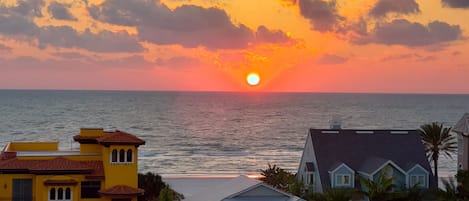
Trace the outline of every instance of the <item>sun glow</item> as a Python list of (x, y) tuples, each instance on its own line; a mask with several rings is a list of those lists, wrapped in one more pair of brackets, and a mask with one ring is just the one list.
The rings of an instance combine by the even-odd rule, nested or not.
[(260, 78), (259, 74), (258, 74), (254, 72), (251, 73), (250, 73), (246, 76), (246, 80), (249, 85), (254, 86), (258, 85), (260, 82)]

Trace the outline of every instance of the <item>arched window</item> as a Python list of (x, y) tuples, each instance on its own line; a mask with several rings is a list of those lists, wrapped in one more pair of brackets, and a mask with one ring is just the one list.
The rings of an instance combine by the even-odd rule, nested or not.
[(116, 149), (113, 149), (111, 155), (111, 162), (117, 162), (117, 161), (118, 155), (117, 157), (118, 154)]
[(56, 189), (55, 188), (51, 188), (49, 194), (49, 200), (56, 200)]
[(119, 152), (119, 162), (125, 162), (125, 150), (123, 149), (122, 148)]
[(127, 152), (127, 159), (126, 157), (127, 161), (125, 162), (132, 162), (133, 156), (132, 150), (130, 149), (128, 149)]
[(63, 188), (58, 188), (57, 195), (57, 199), (59, 200), (63, 200), (64, 194), (63, 195), (64, 191), (63, 193)]
[(65, 193), (65, 200), (71, 200), (71, 189), (70, 188), (66, 188)]

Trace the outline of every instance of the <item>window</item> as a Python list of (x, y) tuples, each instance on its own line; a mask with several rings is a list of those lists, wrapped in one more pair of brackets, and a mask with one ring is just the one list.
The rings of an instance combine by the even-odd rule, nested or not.
[(111, 158), (111, 162), (117, 162), (118, 155), (117, 157), (118, 154), (116, 149), (112, 150)]
[(117, 149), (113, 149), (111, 152), (111, 163), (132, 163), (133, 161), (133, 153), (132, 149), (128, 149), (126, 152), (124, 149), (120, 149), (119, 152)]
[(53, 188), (51, 190), (50, 188), (49, 199), (50, 200), (56, 200), (56, 190), (57, 189)]
[(314, 183), (314, 173), (308, 173), (307, 176), (307, 184), (309, 185), (313, 185)]
[(65, 199), (67, 200), (71, 200), (71, 189), (70, 188), (66, 188), (65, 193)]
[(336, 186), (350, 186), (351, 184), (351, 175), (349, 174), (337, 174), (335, 180), (336, 178)]
[(425, 187), (426, 185), (425, 180), (425, 176), (423, 175), (411, 175), (410, 180), (410, 187), (412, 187), (416, 185), (418, 185), (420, 187)]
[(132, 162), (133, 154), (131, 149), (128, 149), (127, 152), (127, 157), (126, 160), (127, 158), (126, 162)]
[(100, 196), (99, 192), (101, 183), (98, 181), (83, 181), (85, 182), (81, 182), (81, 198), (100, 198)]
[(72, 193), (70, 188), (66, 188), (64, 192), (64, 188), (61, 187), (57, 188), (54, 187), (49, 190), (49, 201), (71, 201), (72, 199)]
[(119, 162), (125, 162), (125, 150), (123, 149), (122, 148), (119, 152)]

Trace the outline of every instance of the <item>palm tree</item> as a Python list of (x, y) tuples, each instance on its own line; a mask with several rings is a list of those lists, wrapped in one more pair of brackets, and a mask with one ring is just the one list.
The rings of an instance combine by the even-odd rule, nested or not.
[(428, 157), (433, 162), (434, 170), (434, 180), (438, 188), (438, 166), (439, 155), (442, 154), (452, 159), (451, 154), (457, 151), (455, 137), (450, 134), (451, 128), (447, 128), (443, 126), (443, 124), (437, 122), (433, 122), (430, 124), (425, 124), (420, 127), (420, 133), (421, 139)]
[(296, 181), (295, 175), (281, 168), (274, 164), (275, 165), (268, 164), (268, 168), (266, 169), (261, 169), (260, 171), (262, 176), (261, 180), (266, 183), (276, 188), (281, 190), (286, 191), (288, 190), (290, 185), (295, 181)]
[(391, 199), (392, 192), (391, 194), (392, 189), (396, 186), (392, 183), (394, 182), (394, 178), (392, 177), (388, 178), (385, 174), (386, 171), (382, 171), (380, 175), (378, 177), (376, 181), (370, 180), (372, 179), (367, 179), (358, 174), (358, 176), (361, 186), (365, 188), (365, 189), (361, 191), (361, 193), (368, 197), (370, 201), (383, 201)]

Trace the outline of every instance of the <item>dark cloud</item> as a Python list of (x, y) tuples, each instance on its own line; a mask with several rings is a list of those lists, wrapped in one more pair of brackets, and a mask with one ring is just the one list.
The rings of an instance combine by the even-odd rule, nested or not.
[(87, 30), (82, 33), (80, 33), (68, 26), (59, 26), (57, 27), (51, 26), (41, 28), (41, 33), (37, 36), (39, 43), (39, 47), (42, 48), (49, 46), (68, 48), (80, 48), (96, 52), (139, 52), (143, 51), (143, 47), (138, 42), (136, 38), (131, 36), (126, 32), (122, 31), (117, 33), (106, 31), (102, 31), (98, 33), (93, 33)]
[(469, 1), (467, 0), (441, 0), (442, 4), (445, 6), (453, 8), (469, 8)]
[[(232, 23), (225, 11), (218, 8), (206, 8), (190, 5), (185, 5), (172, 10), (163, 4), (159, 4), (149, 0), (108, 0), (98, 7), (91, 7), (88, 9), (91, 15), (96, 19), (108, 23), (129, 26), (136, 26), (139, 39), (160, 45), (177, 44), (190, 48), (202, 46), (211, 49), (230, 49), (245, 48), (251, 43), (256, 41), (256, 34), (246, 26), (242, 24), (237, 25)], [(263, 32), (261, 37), (267, 37), (267, 33)], [(269, 35), (270, 39), (276, 38)], [(271, 34), (276, 35), (276, 33)]]
[(18, 0), (16, 6), (14, 7), (2, 7), (0, 4), (0, 13), (4, 15), (16, 14), (21, 16), (30, 17), (42, 17), (41, 8), (44, 4), (44, 0)]
[(415, 54), (403, 54), (393, 55), (387, 56), (380, 60), (382, 61), (386, 61), (401, 60), (413, 60), (419, 58), (417, 59), (421, 59), (422, 57), (422, 56), (418, 54), (413, 53)]
[(339, 15), (337, 11), (336, 2), (334, 1), (312, 0), (299, 0), (299, 6), (301, 15), (306, 18), (309, 19), (314, 29), (322, 32), (331, 31), (337, 30), (345, 20), (345, 18)]
[(367, 43), (371, 42), (392, 45), (402, 45), (412, 47), (430, 45), (458, 40), (462, 38), (462, 33), (461, 28), (457, 25), (450, 25), (444, 22), (434, 21), (425, 26), (419, 23), (412, 23), (405, 19), (398, 19), (391, 22), (379, 24), (375, 27), (374, 32), (370, 34), (370, 37), (363, 40), (360, 42)]
[(53, 17), (57, 19), (64, 20), (75, 21), (76, 19), (69, 11), (66, 5), (55, 2), (54, 2), (50, 4), (48, 8), (49, 13), (51, 13)]
[(418, 3), (414, 0), (379, 0), (371, 10), (369, 15), (376, 17), (385, 17), (388, 13), (407, 14), (412, 14), (419, 13), (420, 11)]
[(17, 13), (12, 12), (8, 15), (0, 15), (0, 34), (4, 34), (3, 35), (15, 37), (17, 35), (21, 35), (32, 36), (39, 33), (39, 29), (30, 18), (25, 17)]
[(335, 55), (329, 54), (325, 54), (327, 55), (323, 55), (317, 62), (319, 64), (325, 64), (329, 65), (340, 64), (346, 63), (348, 60), (347, 58)]
[(256, 33), (256, 38), (258, 42), (277, 43), (286, 43), (290, 41), (292, 40), (283, 32), (279, 30), (275, 30), (275, 31), (267, 29), (265, 26), (259, 26)]
[[(0, 17), (0, 34), (8, 37), (20, 40), (35, 41), (36, 39), (40, 48), (44, 48), (50, 46), (54, 47), (73, 48), (80, 48), (97, 52), (139, 52), (143, 51), (143, 47), (139, 43), (136, 36), (129, 35), (127, 32), (116, 32), (102, 31), (98, 33), (93, 33), (88, 30), (81, 33), (68, 26), (54, 26), (38, 27), (33, 20), (37, 13), (35, 10), (37, 7), (39, 11), (42, 4), (41, 1), (32, 0), (34, 1), (20, 1), (16, 7), (0, 7), (1, 14)], [(33, 9), (28, 11), (26, 8)]]

